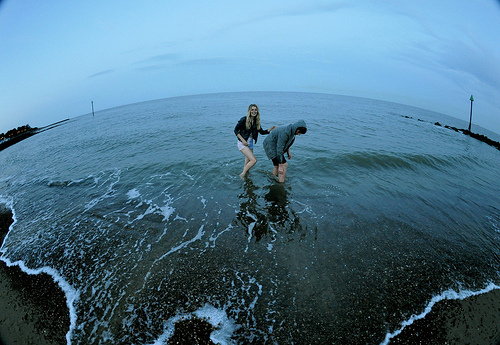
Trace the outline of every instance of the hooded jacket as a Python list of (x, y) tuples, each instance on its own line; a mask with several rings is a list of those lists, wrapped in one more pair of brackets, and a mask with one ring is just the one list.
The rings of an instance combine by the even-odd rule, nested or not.
[[(256, 143), (257, 143), (258, 135), (259, 133), (265, 135), (269, 134), (270, 132), (261, 128), (260, 127), (259, 131), (254, 123), (249, 130), (246, 127), (246, 116), (245, 116), (240, 119), (235, 127), (234, 131), (235, 135), (241, 134), (241, 135), (246, 141), (251, 135), (255, 142)], [(239, 137), (238, 140), (240, 140)]]
[(300, 120), (292, 124), (285, 126), (279, 127), (272, 131), (269, 136), (266, 137), (263, 143), (263, 146), (267, 156), (269, 159), (278, 158), (278, 162), (282, 165), (285, 161), (284, 158), (284, 154), (290, 147), (293, 143), (295, 139), (295, 133), (298, 127), (303, 127), (307, 128), (304, 120)]

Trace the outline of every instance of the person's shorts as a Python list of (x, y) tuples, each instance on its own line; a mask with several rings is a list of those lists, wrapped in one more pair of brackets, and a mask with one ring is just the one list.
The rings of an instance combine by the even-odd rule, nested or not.
[(241, 151), (243, 148), (248, 147), (249, 149), (253, 149), (254, 144), (254, 140), (251, 138), (247, 140), (248, 146), (243, 145), (241, 141), (238, 140), (237, 145), (238, 145), (238, 149)]
[[(275, 166), (279, 166), (280, 162), (279, 164), (278, 157), (276, 157), (272, 159), (273, 165)], [(284, 157), (283, 155), (282, 159), (283, 163), (282, 164), (286, 163), (287, 162), (285, 158)]]

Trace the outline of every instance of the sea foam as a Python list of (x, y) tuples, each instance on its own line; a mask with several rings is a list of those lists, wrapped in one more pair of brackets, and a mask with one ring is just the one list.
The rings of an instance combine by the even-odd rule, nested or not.
[[(71, 345), (71, 337), (76, 325), (77, 318), (76, 309), (74, 305), (79, 298), (79, 291), (71, 286), (56, 270), (50, 267), (44, 267), (33, 269), (26, 266), (24, 262), (20, 260), (13, 262), (9, 259), (3, 256), (4, 252), (0, 250), (1, 255), (0, 260), (4, 262), (8, 267), (17, 266), (24, 272), (29, 275), (37, 275), (45, 273), (52, 277), (52, 278), (58, 285), (64, 293), (66, 297), (66, 304), (69, 310), (70, 318), (70, 328), (66, 335), (66, 340), (68, 345)], [(6, 198), (0, 195), (0, 203), (5, 205), (11, 209), (13, 221), (9, 228), (9, 232), (12, 230), (17, 221), (16, 214), (13, 204), (13, 200), (10, 198)], [(9, 233), (7, 233), (4, 240), (7, 238)]]
[(401, 323), (401, 328), (392, 333), (387, 333), (385, 338), (381, 345), (385, 345), (389, 344), (391, 339), (397, 336), (402, 332), (405, 327), (409, 326), (418, 320), (426, 317), (426, 315), (430, 313), (435, 304), (441, 301), (446, 300), (463, 300), (470, 297), (479, 295), (487, 293), (500, 288), (500, 286), (493, 283), (491, 283), (483, 289), (478, 291), (465, 290), (463, 291), (456, 291), (452, 289), (445, 291), (439, 295), (433, 297), (425, 309), (422, 313), (417, 315), (413, 315), (407, 320)]
[(225, 345), (230, 345), (235, 343), (231, 338), (234, 332), (238, 327), (234, 320), (228, 317), (225, 311), (221, 309), (218, 309), (209, 304), (207, 304), (191, 314), (179, 314), (166, 321), (164, 327), (164, 333), (153, 343), (150, 345), (165, 345), (170, 337), (174, 334), (175, 329), (175, 325), (178, 321), (185, 320), (189, 320), (194, 316), (211, 324), (214, 329), (210, 336), (211, 341), (216, 344)]

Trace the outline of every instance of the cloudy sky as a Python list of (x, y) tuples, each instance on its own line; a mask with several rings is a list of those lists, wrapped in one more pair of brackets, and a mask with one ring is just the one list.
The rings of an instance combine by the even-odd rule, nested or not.
[(474, 95), (474, 123), (500, 134), (500, 0), (345, 0), (265, 0), (243, 1), (228, 0), (140, 1), (91, 0), (86, 1), (48, 0), (0, 0), (0, 132), (26, 124), (39, 127), (64, 119), (90, 113), (92, 100), (96, 110), (142, 101), (190, 94), (242, 91), (292, 91), (329, 93), (381, 99), (429, 109), (469, 121), (470, 95)]

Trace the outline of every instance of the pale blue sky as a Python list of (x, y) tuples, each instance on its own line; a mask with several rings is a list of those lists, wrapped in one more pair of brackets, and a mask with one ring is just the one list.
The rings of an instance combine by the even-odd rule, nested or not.
[(40, 127), (64, 119), (90, 113), (93, 99), (96, 111), (135, 102), (191, 94), (241, 91), (292, 91), (340, 94), (387, 100), (433, 110), (468, 121), (471, 93), (475, 97), (473, 122), (500, 134), (500, 0), (429, 0), (407, 1), (377, 0), (328, 1), (310, 0), (258, 0), (246, 2), (230, 0), (194, 1), (161, 1), (157, 0), (129, 1), (5, 0), (0, 2), (0, 132), (26, 124)]

